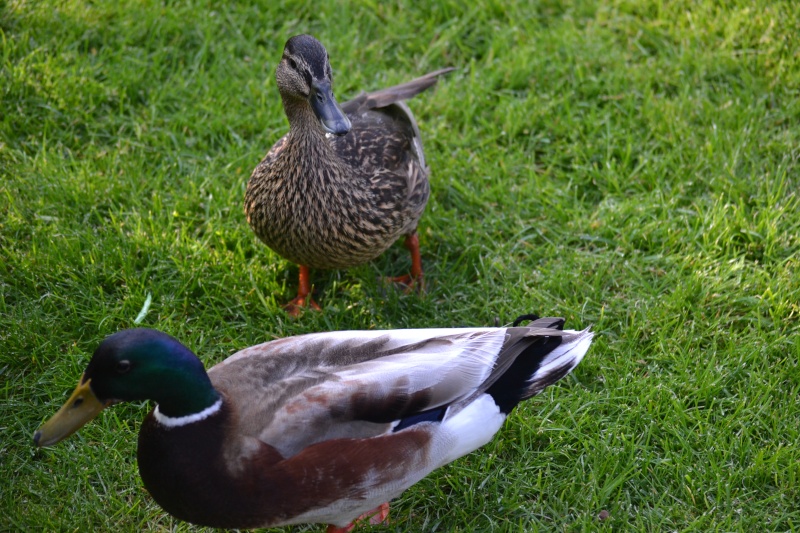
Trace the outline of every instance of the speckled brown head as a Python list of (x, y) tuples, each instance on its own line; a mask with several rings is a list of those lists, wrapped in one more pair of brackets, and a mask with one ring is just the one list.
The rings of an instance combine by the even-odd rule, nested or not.
[(332, 88), (332, 72), (327, 51), (319, 41), (310, 35), (298, 35), (287, 40), (281, 60), (276, 70), (276, 80), (290, 123), (309, 108), (316, 116), (325, 132), (343, 136), (350, 131), (351, 123), (340, 107), (334, 96)]

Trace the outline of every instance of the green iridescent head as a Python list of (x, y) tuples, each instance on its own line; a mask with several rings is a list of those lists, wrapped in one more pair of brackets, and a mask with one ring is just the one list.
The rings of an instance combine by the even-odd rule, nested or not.
[(171, 336), (155, 330), (145, 329), (133, 329), (119, 332), (106, 338), (97, 348), (74, 393), (64, 405), (34, 436), (35, 443), (39, 446), (51, 445), (67, 437), (91, 420), (104, 408), (116, 402), (150, 399), (158, 403), (160, 413), (169, 417), (180, 417), (198, 413), (212, 405), (219, 399), (219, 395), (213, 387), (200, 360), (187, 348)]

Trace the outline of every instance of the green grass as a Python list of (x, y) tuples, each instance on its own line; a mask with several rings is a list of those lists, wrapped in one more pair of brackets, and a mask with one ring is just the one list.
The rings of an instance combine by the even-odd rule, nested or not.
[[(634, 1), (430, 2), (329, 4), (280, 2), (0, 1), (0, 479), (0, 530), (112, 531), (192, 529), (165, 514), (143, 490), (135, 462), (136, 436), (145, 405), (115, 406), (57, 448), (35, 451), (31, 434), (66, 398), (100, 339), (132, 325), (149, 293), (154, 301), (142, 324), (174, 334), (211, 366), (238, 349), (276, 337), (324, 330), (502, 324), (525, 312), (564, 316), (572, 328), (592, 325), (598, 336), (588, 356), (574, 374), (515, 412), (495, 442), (421, 481), (393, 504), (392, 524), (374, 531), (795, 531), (800, 529), (800, 253), (800, 12), (793, 2)], [(323, 312), (290, 321), (279, 307), (295, 292), (297, 270), (258, 242), (245, 222), (241, 204), (249, 172), (287, 127), (272, 74), (286, 38), (305, 31), (325, 42), (332, 59), (337, 94), (344, 98), (449, 65), (458, 68), (434, 90), (410, 102), (423, 132), (432, 173), (432, 196), (420, 227), (429, 291), (424, 298), (387, 291), (377, 277), (407, 271), (409, 260), (400, 245), (371, 264), (348, 271), (313, 273)]]

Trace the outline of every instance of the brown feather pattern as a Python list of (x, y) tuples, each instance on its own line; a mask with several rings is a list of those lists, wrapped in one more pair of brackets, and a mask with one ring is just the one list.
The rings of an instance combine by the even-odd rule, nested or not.
[[(244, 207), (248, 222), (258, 237), (279, 255), (295, 263), (313, 268), (348, 268), (368, 261), (378, 256), (400, 237), (414, 233), (430, 193), (427, 168), (416, 121), (403, 101), (434, 85), (438, 76), (453, 69), (441, 70), (400, 86), (362, 95), (342, 105), (342, 109), (350, 120), (352, 127), (347, 134), (339, 137), (326, 134), (307, 99), (301, 96), (304, 76), (292, 77), (288, 64), (297, 65), (305, 74), (331, 73), (326, 54), (297, 54), (292, 50), (287, 49), (275, 75), (291, 130), (274, 145), (254, 170), (247, 185)], [(325, 69), (313, 64), (319, 57), (325, 57)]]

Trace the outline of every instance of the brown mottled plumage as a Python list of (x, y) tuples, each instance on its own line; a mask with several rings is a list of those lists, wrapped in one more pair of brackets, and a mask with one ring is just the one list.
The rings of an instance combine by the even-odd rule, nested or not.
[(412, 278), (421, 278), (422, 272), (415, 232), (429, 195), (428, 173), (418, 128), (412, 114), (403, 101), (432, 86), (440, 75), (453, 69), (443, 69), (402, 85), (359, 96), (339, 107), (331, 90), (332, 78), (328, 55), (321, 43), (311, 36), (299, 35), (288, 40), (276, 72), (276, 79), (291, 130), (277, 142), (254, 170), (247, 187), (244, 205), (249, 224), (258, 237), (279, 255), (301, 266), (301, 286), (295, 304), (305, 305), (304, 276), (307, 284), (308, 268), (347, 268), (364, 263), (378, 256), (402, 235), (407, 237), (406, 245), (412, 252)]
[(34, 434), (34, 443), (47, 447), (69, 436), (105, 408), (119, 401), (154, 400), (157, 404), (141, 425), (136, 458), (146, 491), (170, 514), (196, 524), (225, 528), (251, 528), (303, 523), (329, 523), (329, 532), (350, 531), (354, 519), (374, 508), (380, 521), (388, 515), (388, 502), (427, 474), (489, 442), (516, 405), (564, 377), (580, 362), (591, 343), (592, 332), (563, 330), (563, 318), (542, 318), (522, 327), (489, 328), (341, 331), (290, 337), (247, 348), (206, 371), (198, 358), (177, 340), (159, 331), (144, 329), (123, 330), (105, 339), (96, 350), (75, 391), (59, 412)]

